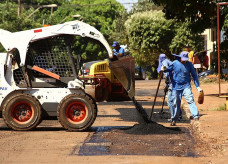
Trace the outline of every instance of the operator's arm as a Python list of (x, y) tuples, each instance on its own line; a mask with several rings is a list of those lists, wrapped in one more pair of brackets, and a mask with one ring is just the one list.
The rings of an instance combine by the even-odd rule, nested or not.
[(123, 57), (124, 55), (124, 50), (121, 46), (119, 50), (119, 51), (116, 55), (119, 57)]
[(189, 63), (192, 77), (193, 77), (195, 86), (197, 89), (199, 86), (199, 80), (195, 69), (192, 63)]
[(174, 68), (174, 64), (175, 60), (173, 63), (172, 61), (168, 67), (165, 66), (165, 70), (162, 71), (167, 72), (172, 72)]
[[(170, 64), (169, 64), (168, 60), (164, 60), (163, 62), (162, 60), (162, 65), (166, 67), (167, 68), (168, 68)], [(169, 72), (165, 71), (164, 72), (165, 77), (166, 79), (169, 75)]]
[[(170, 79), (169, 81), (170, 77), (170, 73), (168, 72), (164, 72), (165, 78), (165, 82), (166, 84), (164, 88), (164, 92), (167, 93), (168, 91), (169, 85)], [(172, 62), (166, 59), (162, 61), (162, 66), (166, 68), (168, 68), (170, 64), (171, 66)]]

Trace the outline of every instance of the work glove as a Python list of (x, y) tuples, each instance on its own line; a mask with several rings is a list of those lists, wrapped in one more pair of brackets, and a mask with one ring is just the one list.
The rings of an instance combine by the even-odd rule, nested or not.
[(166, 66), (162, 66), (161, 69), (161, 71), (165, 71), (166, 70)]
[(203, 92), (203, 90), (199, 87), (197, 87), (197, 89), (199, 93)]

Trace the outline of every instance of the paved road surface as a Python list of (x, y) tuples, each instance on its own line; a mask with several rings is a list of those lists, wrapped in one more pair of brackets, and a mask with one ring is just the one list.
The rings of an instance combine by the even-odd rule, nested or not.
[[(56, 120), (47, 120), (42, 122), (35, 131), (20, 132), (12, 130), (6, 127), (2, 119), (0, 119), (0, 163), (78, 163), (76, 162), (85, 163), (161, 163), (183, 163), (200, 163), (206, 159), (206, 157), (200, 156), (196, 158), (191, 157), (191, 154), (186, 155), (186, 150), (182, 150), (180, 146), (190, 146), (185, 141), (185, 135), (188, 135), (189, 141), (194, 142), (186, 128), (189, 124), (188, 120), (179, 124), (179, 128), (176, 133), (160, 134), (153, 133), (149, 134), (145, 133), (140, 135), (132, 133), (127, 134), (118, 130), (123, 128), (128, 129), (137, 124), (140, 118), (132, 102), (128, 101), (123, 102), (104, 102), (98, 103), (98, 116), (91, 130), (86, 132), (66, 132)], [(154, 95), (157, 85), (157, 80), (140, 80), (136, 82), (136, 97), (146, 110), (149, 115), (150, 113)], [(174, 153), (168, 154), (157, 153), (156, 151), (154, 155), (152, 150), (146, 150), (146, 146), (150, 148), (150, 144), (154, 143), (153, 139), (158, 143), (164, 141), (164, 145), (160, 144), (154, 145), (165, 153), (167, 153), (165, 144), (168, 144), (167, 148)], [(164, 118), (160, 119), (155, 113), (154, 120), (160, 121), (160, 123), (168, 127), (169, 127), (168, 118)], [(159, 90), (159, 95), (157, 105), (154, 112), (159, 112), (162, 99), (163, 92)], [(173, 148), (177, 148), (176, 152), (181, 157), (176, 157)], [(112, 140), (107, 141), (105, 137)], [(136, 132), (141, 131), (138, 128)], [(109, 147), (109, 150), (104, 149)], [(167, 112), (167, 105), (165, 109)], [(193, 149), (189, 152), (195, 151)], [(155, 148), (154, 150), (159, 150)], [(143, 152), (145, 150), (145, 155)]]

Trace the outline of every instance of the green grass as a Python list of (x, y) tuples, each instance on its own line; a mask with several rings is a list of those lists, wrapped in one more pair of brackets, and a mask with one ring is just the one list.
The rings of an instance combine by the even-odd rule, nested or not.
[(204, 84), (213, 83), (218, 83), (218, 79), (216, 78), (207, 78), (203, 79), (200, 79), (200, 84)]
[(220, 105), (220, 106), (216, 108), (210, 109), (207, 111), (225, 111), (226, 110), (226, 106), (227, 105), (224, 104)]
[[(204, 78), (206, 79), (199, 78), (200, 85), (201, 84), (209, 84), (213, 83), (214, 84), (218, 84), (219, 83), (218, 78)], [(226, 79), (221, 79), (220, 83), (221, 82), (223, 84), (224, 84), (228, 83), (228, 78)]]

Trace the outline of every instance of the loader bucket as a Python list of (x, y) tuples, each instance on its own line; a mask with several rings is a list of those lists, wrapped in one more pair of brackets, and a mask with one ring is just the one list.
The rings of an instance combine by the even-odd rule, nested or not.
[(132, 99), (134, 97), (135, 93), (135, 67), (134, 58), (130, 57), (123, 57), (118, 60), (110, 62), (109, 66), (112, 72), (120, 82), (123, 86), (127, 92), (129, 97)]

